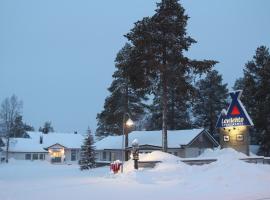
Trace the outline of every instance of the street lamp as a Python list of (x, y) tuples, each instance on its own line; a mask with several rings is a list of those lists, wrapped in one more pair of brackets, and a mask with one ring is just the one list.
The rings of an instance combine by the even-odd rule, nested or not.
[[(121, 173), (123, 173), (124, 161), (127, 161), (128, 159), (128, 153), (126, 149), (128, 146), (128, 134), (126, 130), (126, 127), (132, 127), (134, 124), (134, 122), (132, 121), (130, 116), (129, 113), (124, 113), (123, 118), (123, 125), (122, 142), (122, 164)], [(128, 118), (126, 121), (126, 116), (128, 116)]]

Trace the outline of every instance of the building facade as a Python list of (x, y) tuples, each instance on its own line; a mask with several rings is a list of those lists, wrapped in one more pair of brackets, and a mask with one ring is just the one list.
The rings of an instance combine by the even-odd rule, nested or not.
[[(214, 148), (219, 146), (218, 142), (204, 129), (192, 129), (190, 130), (180, 130), (168, 131), (168, 153), (184, 158), (196, 157), (203, 153), (204, 150), (208, 148)], [(103, 163), (108, 163), (117, 160), (122, 160), (123, 150), (122, 146), (123, 142), (123, 136), (109, 136), (95, 143), (96, 149), (97, 162)], [(161, 140), (162, 136), (162, 131), (134, 131), (129, 134), (129, 145), (127, 149), (130, 153), (132, 149), (131, 142), (136, 139), (139, 141), (139, 153), (150, 153), (156, 150), (162, 150), (162, 144)]]
[[(83, 136), (79, 134), (69, 133), (52, 133), (44, 134), (40, 132), (27, 132), (30, 138), (11, 138), (10, 141), (8, 157), (18, 160), (26, 160), (33, 161), (37, 160), (46, 161), (53, 163), (73, 163), (73, 162), (77, 163), (80, 158), (80, 152), (81, 146), (83, 142)], [(3, 152), (1, 153), (5, 154), (5, 148), (2, 148)]]

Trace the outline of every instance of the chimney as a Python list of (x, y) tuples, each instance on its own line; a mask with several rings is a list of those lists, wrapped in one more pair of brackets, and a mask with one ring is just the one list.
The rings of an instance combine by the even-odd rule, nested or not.
[(39, 143), (42, 144), (43, 144), (43, 136), (41, 134)]

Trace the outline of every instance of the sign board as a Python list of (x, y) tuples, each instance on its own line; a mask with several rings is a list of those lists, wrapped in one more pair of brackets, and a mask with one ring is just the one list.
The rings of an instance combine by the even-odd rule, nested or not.
[(240, 99), (242, 92), (242, 90), (236, 90), (238, 91), (231, 92), (230, 95), (232, 99), (231, 103), (228, 108), (227, 111), (223, 111), (219, 117), (216, 126), (216, 128), (221, 128), (239, 126), (253, 126), (253, 123), (247, 112), (244, 107)]

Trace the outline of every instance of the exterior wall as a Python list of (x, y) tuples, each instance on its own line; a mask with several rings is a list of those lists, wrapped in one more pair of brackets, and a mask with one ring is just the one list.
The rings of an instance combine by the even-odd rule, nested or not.
[(105, 161), (112, 162), (116, 160), (122, 160), (122, 150), (96, 150), (96, 157), (97, 161), (102, 161), (100, 162)]
[(168, 153), (169, 153), (176, 156), (184, 158), (185, 156), (185, 150), (181, 148), (170, 148), (168, 149)]
[(190, 158), (199, 156), (203, 151), (205, 149), (201, 149), (196, 147), (188, 147), (186, 148), (185, 149), (185, 158)]
[(61, 156), (61, 161), (55, 163), (77, 163), (79, 161), (80, 157), (80, 149), (78, 148), (74, 149), (64, 148), (63, 146), (59, 145), (54, 145), (49, 148), (48, 160), (51, 162), (54, 162), (53, 159), (54, 152), (60, 152)]
[[(38, 159), (36, 160), (45, 160), (49, 162), (51, 162), (51, 158), (52, 159), (48, 152), (9, 152), (9, 158), (12, 158), (18, 160), (26, 160), (26, 154), (30, 154), (31, 156), (30, 162), (31, 161), (33, 161), (33, 154), (37, 154), (38, 155)], [(65, 149), (65, 153), (63, 158), (62, 163), (66, 162), (69, 163), (77, 163), (80, 158), (80, 149), (73, 149), (76, 150), (76, 160), (72, 161), (71, 160), (71, 149)], [(40, 159), (40, 154), (43, 154), (43, 158), (45, 159)], [(4, 153), (5, 153), (4, 151), (2, 155), (5, 156)], [(0, 152), (0, 156), (1, 158), (1, 153), (3, 152)]]
[[(122, 160), (122, 150), (96, 150), (96, 158), (97, 162), (112, 162), (116, 160)], [(177, 156), (185, 158), (185, 149), (181, 148), (170, 148), (169, 150), (168, 148), (168, 153), (170, 153)], [(146, 149), (140, 149), (139, 152), (142, 153), (150, 153), (154, 151), (156, 151), (156, 149), (152, 149), (148, 148)]]
[(213, 148), (216, 146), (213, 143), (206, 134), (205, 132), (202, 132), (199, 136), (194, 139), (189, 146), (189, 147), (196, 148), (206, 149), (207, 148)]
[[(232, 148), (247, 155), (249, 155), (249, 127), (245, 126), (240, 126), (236, 127), (219, 128), (220, 136), (220, 140), (221, 148)], [(240, 139), (238, 136), (241, 136), (241, 141)], [(227, 137), (226, 139), (225, 141), (225, 137)]]
[[(18, 160), (26, 160), (26, 154), (30, 154), (31, 155), (29, 161), (33, 161), (33, 159), (34, 161), (33, 154), (37, 154), (38, 158), (39, 159), (34, 159), (37, 160), (46, 160), (46, 158), (48, 154), (47, 152), (9, 152), (9, 159), (12, 158)], [(43, 155), (43, 159), (40, 159), (40, 155), (42, 154)]]
[[(80, 149), (65, 149), (64, 154), (65, 154), (65, 158), (64, 161), (70, 163), (77, 163), (79, 161), (80, 157)], [(72, 158), (72, 153), (70, 152), (75, 151), (75, 157)], [(75, 160), (71, 160), (73, 159), (75, 158)]]
[[(196, 157), (202, 154), (205, 149), (210, 148), (215, 148), (217, 145), (207, 136), (205, 131), (204, 131), (200, 134), (188, 145), (177, 148), (168, 148), (168, 153), (175, 155), (182, 158), (187, 158)], [(96, 155), (97, 161), (114, 161), (111, 155), (111, 153), (115, 152), (117, 156), (116, 155), (116, 160), (121, 160), (122, 151), (120, 150), (97, 150), (97, 157)], [(151, 153), (152, 151), (161, 150), (161, 147), (154, 146), (148, 145), (143, 145), (145, 146), (140, 146), (139, 151), (141, 153)], [(129, 151), (133, 150), (129, 147)]]
[(202, 132), (201, 134), (192, 141), (190, 145), (184, 147), (185, 151), (184, 149), (185, 154), (184, 157), (187, 158), (196, 157), (202, 154), (205, 149), (210, 148), (215, 148), (215, 146), (209, 137), (207, 136), (205, 132)]

